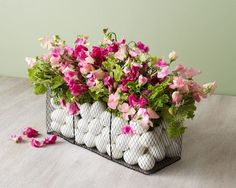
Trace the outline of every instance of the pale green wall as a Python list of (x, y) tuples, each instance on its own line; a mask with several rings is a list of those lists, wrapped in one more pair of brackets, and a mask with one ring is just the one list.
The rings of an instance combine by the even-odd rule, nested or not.
[(37, 41), (38, 37), (45, 35), (59, 34), (64, 38), (72, 43), (77, 34), (88, 34), (91, 39), (91, 43), (98, 42), (102, 37), (101, 29), (106, 26), (117, 33), (121, 36), (126, 36), (128, 40), (141, 40), (149, 44), (153, 53), (167, 57), (169, 51), (173, 49), (177, 51), (180, 57), (178, 62), (201, 69), (203, 73), (199, 78), (200, 82), (207, 81), (216, 80), (218, 84), (218, 88), (217, 93), (222, 94), (236, 95), (236, 51), (236, 0), (146, 0), (100, 0), (98, 1), (92, 0), (0, 0), (0, 75), (5, 75), (25, 77), (27, 67), (24, 61), (24, 56), (33, 56), (42, 53)]

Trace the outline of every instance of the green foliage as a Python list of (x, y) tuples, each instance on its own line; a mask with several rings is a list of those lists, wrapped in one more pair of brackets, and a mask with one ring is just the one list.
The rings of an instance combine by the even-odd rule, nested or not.
[(96, 101), (101, 100), (105, 101), (104, 100), (109, 97), (108, 96), (109, 93), (107, 89), (104, 85), (103, 82), (99, 81), (101, 82), (97, 82), (95, 86), (89, 88), (89, 92), (90, 96)]
[(140, 93), (140, 86), (138, 82), (138, 81), (133, 82), (135, 81), (131, 81), (127, 83), (127, 87), (129, 88), (130, 93)]

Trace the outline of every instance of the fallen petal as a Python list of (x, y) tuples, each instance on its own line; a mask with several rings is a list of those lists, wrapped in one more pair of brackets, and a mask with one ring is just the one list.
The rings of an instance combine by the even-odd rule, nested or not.
[(23, 135), (27, 136), (29, 138), (34, 138), (38, 136), (39, 135), (38, 131), (34, 129), (31, 127), (26, 127), (28, 128), (24, 128), (22, 132), (23, 132)]
[(34, 147), (39, 148), (44, 146), (45, 145), (43, 141), (41, 141), (41, 142), (33, 138), (30, 142), (30, 144)]
[(21, 135), (14, 135), (16, 134), (10, 136), (11, 141), (12, 140), (16, 143), (20, 143), (24, 140), (23, 139)]
[(48, 145), (46, 144), (55, 144), (57, 139), (57, 135), (53, 134), (53, 135), (48, 136), (50, 137), (45, 138), (44, 143), (44, 144)]

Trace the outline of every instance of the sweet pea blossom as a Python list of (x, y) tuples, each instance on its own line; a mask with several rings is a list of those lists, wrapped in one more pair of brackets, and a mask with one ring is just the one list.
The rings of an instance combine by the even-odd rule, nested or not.
[(141, 52), (146, 53), (149, 51), (149, 47), (140, 41), (138, 41), (136, 45), (139, 50), (141, 50)]
[(210, 94), (211, 96), (214, 92), (216, 88), (217, 87), (216, 82), (209, 82), (211, 83), (207, 83), (203, 85), (203, 92), (206, 94)]
[(128, 135), (133, 135), (134, 132), (132, 128), (129, 124), (126, 124), (126, 126), (125, 124), (123, 128), (122, 126), (122, 133)]
[(91, 71), (92, 75), (93, 73), (94, 75), (97, 80), (101, 80), (104, 79), (104, 78), (106, 74), (102, 69), (99, 69)]
[(174, 76), (173, 81), (173, 85), (172, 83), (169, 87), (172, 89), (177, 89), (183, 92), (188, 92), (189, 90), (188, 85), (186, 80), (181, 77)]
[(59, 102), (62, 107), (66, 107), (66, 100), (62, 98), (62, 99), (59, 100)]
[(147, 83), (148, 79), (142, 75), (140, 75), (138, 79), (139, 83), (143, 85)]
[(23, 139), (21, 135), (16, 135), (14, 134), (10, 136), (10, 139), (14, 141), (16, 143), (20, 143), (24, 140)]
[(42, 48), (50, 50), (53, 46), (52, 47), (53, 39), (54, 38), (48, 37), (42, 37), (38, 39)]
[(94, 74), (92, 73), (88, 74), (87, 77), (88, 79), (86, 83), (88, 87), (89, 86), (90, 87), (95, 85), (96, 81), (95, 83), (96, 79), (96, 78)]
[(177, 55), (175, 51), (173, 51), (169, 53), (169, 58), (171, 62), (176, 60), (178, 56)]
[(108, 107), (109, 107), (114, 110), (114, 108), (115, 110), (118, 104), (119, 98), (120, 100), (120, 95), (117, 93), (113, 93), (115, 94), (110, 94), (108, 99), (108, 103), (107, 101)]
[(170, 71), (169, 66), (165, 66), (167, 67), (163, 67), (159, 73), (158, 71), (157, 77), (162, 79), (163, 78), (164, 78), (170, 74)]
[(156, 63), (155, 66), (159, 68), (162, 68), (168, 66), (167, 62), (163, 59), (159, 59)]
[(27, 136), (29, 138), (33, 138), (38, 136), (39, 135), (38, 131), (34, 129), (31, 127), (27, 127), (22, 130), (23, 135)]
[(179, 91), (176, 91), (172, 93), (172, 102), (177, 105), (180, 104), (181, 101), (183, 96), (181, 95)]
[(185, 74), (186, 78), (191, 78), (201, 73), (201, 71), (191, 67), (192, 68), (189, 68), (185, 70)]
[(69, 104), (68, 103), (68, 107), (67, 105), (69, 115), (75, 115), (79, 114), (79, 108), (76, 102), (73, 102)]
[(129, 104), (127, 103), (123, 103), (121, 106), (120, 104), (118, 108), (119, 110), (122, 114), (123, 119), (128, 120), (129, 120), (130, 116), (132, 118), (135, 114), (136, 112), (134, 108), (129, 106)]
[(149, 117), (149, 113), (148, 115), (147, 109), (143, 108), (139, 108), (139, 109), (133, 120), (138, 121), (141, 126), (146, 129), (148, 129), (150, 125), (149, 122), (150, 122)]
[(161, 117), (153, 110), (154, 109), (149, 108), (147, 108), (147, 111), (149, 115), (150, 119), (157, 119)]
[(140, 108), (141, 108), (145, 107), (148, 103), (147, 99), (146, 99), (143, 97), (137, 98), (139, 97), (135, 94), (132, 94), (128, 96), (128, 99), (129, 105), (133, 107), (136, 106)]
[(121, 45), (120, 46), (120, 47), (118, 51), (114, 54), (114, 57), (122, 61), (126, 58), (127, 54), (127, 45), (123, 44)]
[(88, 90), (87, 86), (82, 84), (78, 84), (74, 83), (75, 84), (72, 84), (69, 88), (70, 91), (73, 96), (78, 96), (80, 94), (84, 93)]
[(31, 68), (36, 64), (37, 64), (36, 58), (26, 57), (25, 60), (27, 63), (29, 67), (30, 68)]

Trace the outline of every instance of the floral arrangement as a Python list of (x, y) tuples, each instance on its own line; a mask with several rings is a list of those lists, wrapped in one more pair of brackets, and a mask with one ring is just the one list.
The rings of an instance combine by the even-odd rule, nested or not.
[(166, 60), (160, 57), (152, 56), (149, 52), (149, 47), (140, 41), (127, 43), (125, 39), (117, 40), (116, 34), (104, 28), (104, 39), (100, 45), (89, 48), (88, 37), (81, 35), (75, 41), (75, 47), (70, 47), (57, 35), (50, 38), (40, 38), (41, 46), (49, 50), (45, 55), (34, 58), (25, 58), (29, 66), (28, 72), (29, 78), (34, 87), (34, 94), (44, 94), (49, 88), (55, 103), (60, 104), (63, 108), (67, 108), (69, 115), (76, 115), (80, 113), (79, 105), (87, 102), (102, 101), (107, 104), (108, 110), (113, 112), (117, 116), (121, 117), (128, 122), (122, 131), (126, 134), (132, 133), (132, 129), (129, 125), (129, 122), (134, 121), (139, 123), (139, 125), (147, 129), (151, 129), (158, 125), (158, 121), (164, 120), (168, 125), (167, 132), (170, 137), (177, 137), (183, 134), (185, 130), (183, 123), (186, 119), (193, 118), (196, 109), (195, 102), (199, 102), (204, 98), (213, 93), (216, 87), (215, 82), (208, 83), (203, 85), (199, 84), (192, 79), (201, 72), (193, 68), (187, 68), (181, 64), (175, 66), (173, 65), (177, 58), (176, 52), (172, 51), (169, 55), (169, 59)]

